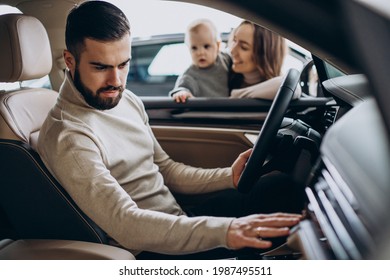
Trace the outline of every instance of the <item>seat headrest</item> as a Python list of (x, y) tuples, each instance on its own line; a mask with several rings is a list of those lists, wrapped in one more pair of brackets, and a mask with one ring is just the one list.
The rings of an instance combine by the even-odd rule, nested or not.
[(22, 81), (40, 78), (50, 73), (52, 65), (52, 61), (50, 44), (47, 33), (42, 23), (34, 17), (21, 14), (7, 14), (0, 16), (0, 78), (0, 82), (11, 82)]

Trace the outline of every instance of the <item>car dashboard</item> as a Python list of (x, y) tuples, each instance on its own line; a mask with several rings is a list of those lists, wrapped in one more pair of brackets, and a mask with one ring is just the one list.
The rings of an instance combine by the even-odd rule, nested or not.
[[(381, 117), (375, 100), (365, 96), (362, 102), (351, 104), (352, 108), (333, 124), (326, 133), (322, 141), (319, 159), (312, 171), (305, 189), (307, 197), (306, 218), (297, 227), (293, 229), (288, 241), (289, 246), (299, 252), (298, 257), (304, 259), (376, 259), (383, 255), (381, 244), (385, 240), (390, 208), (390, 151), (387, 133)], [(346, 92), (353, 95), (343, 99), (357, 100), (355, 92)]]

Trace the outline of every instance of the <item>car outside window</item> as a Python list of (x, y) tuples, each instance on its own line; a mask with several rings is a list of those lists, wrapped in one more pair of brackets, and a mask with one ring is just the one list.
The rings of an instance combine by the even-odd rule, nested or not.
[(340, 77), (338, 76), (343, 76), (346, 74), (332, 65), (326, 62), (324, 62), (325, 69), (328, 77), (331, 78)]
[[(161, 67), (159, 62), (156, 63), (156, 58), (165, 60), (162, 56), (167, 48), (174, 47), (181, 42), (168, 36), (164, 38), (160, 36), (157, 38), (153, 37), (146, 40), (137, 38), (133, 40), (132, 49), (132, 58), (129, 73), (127, 79), (127, 88), (129, 89), (139, 96), (167, 96), (169, 91), (173, 88), (177, 77), (177, 73), (165, 70), (170, 66), (176, 65), (177, 61), (172, 61)], [(180, 58), (178, 56), (174, 58)], [(162, 55), (160, 54), (162, 50)]]
[[(135, 38), (133, 42), (132, 51), (132, 59), (129, 74), (127, 80), (127, 88), (140, 96), (168, 96), (168, 92), (173, 89), (178, 76), (184, 72), (191, 63), (191, 58), (188, 48), (184, 42), (184, 34), (165, 34), (155, 37), (151, 37), (147, 39)], [(306, 63), (311, 60), (311, 54), (298, 46), (288, 41), (288, 45), (290, 49), (282, 67), (282, 74), (287, 73), (288, 69), (293, 68), (301, 70)], [(315, 66), (313, 69), (309, 69), (310, 73), (310, 80), (307, 81), (308, 95), (316, 96), (316, 75)], [(229, 34), (224, 32), (221, 36), (224, 44), (221, 49), (224, 50)]]
[[(178, 76), (191, 64), (190, 54), (188, 48), (184, 43), (184, 33), (189, 23), (196, 19), (203, 18), (208, 18), (213, 21), (221, 35), (222, 42), (226, 44), (230, 33), (243, 19), (237, 17), (224, 12), (193, 4), (164, 1), (143, 1), (130, 9), (126, 0), (110, 0), (116, 5), (120, 7), (126, 14), (130, 21), (132, 36), (132, 57), (129, 74), (127, 80), (127, 88), (140, 96), (168, 96), (169, 91), (173, 89)], [(312, 58), (310, 53), (292, 42), (288, 41), (290, 49), (282, 69), (283, 73), (287, 73), (287, 69), (294, 68), (300, 70)], [(316, 78), (304, 82), (308, 94), (316, 96), (316, 86), (308, 83), (316, 82)], [(312, 71), (312, 75), (316, 76), (316, 71)]]
[[(153, 36), (146, 39), (140, 38), (134, 38), (132, 46), (132, 57), (129, 74), (127, 80), (127, 88), (140, 96), (168, 96), (168, 92), (173, 89), (177, 78), (191, 63), (191, 58), (188, 48), (184, 42), (184, 34), (162, 34), (164, 35)], [(223, 42), (222, 47), (225, 49), (228, 33), (221, 34)]]
[(188, 51), (188, 47), (183, 43), (164, 45), (157, 54), (152, 61), (148, 68), (148, 73), (152, 76), (158, 76), (179, 75), (185, 71), (189, 67), (191, 63), (191, 58)]

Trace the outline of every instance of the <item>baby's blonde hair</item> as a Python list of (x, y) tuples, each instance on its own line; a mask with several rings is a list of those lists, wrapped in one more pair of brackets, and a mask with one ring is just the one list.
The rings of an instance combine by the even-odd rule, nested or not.
[(195, 32), (197, 31), (200, 26), (204, 26), (210, 29), (216, 42), (219, 42), (220, 40), (220, 36), (218, 32), (216, 27), (213, 22), (208, 19), (203, 18), (195, 20), (188, 25), (185, 36), (185, 42), (188, 46), (189, 44), (189, 37), (190, 33)]

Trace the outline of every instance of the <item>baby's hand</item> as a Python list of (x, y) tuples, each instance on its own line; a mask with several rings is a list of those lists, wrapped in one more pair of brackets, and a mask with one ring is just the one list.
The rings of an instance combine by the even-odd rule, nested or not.
[(188, 98), (190, 98), (195, 97), (188, 91), (178, 91), (172, 95), (172, 98), (178, 103), (185, 103)]

